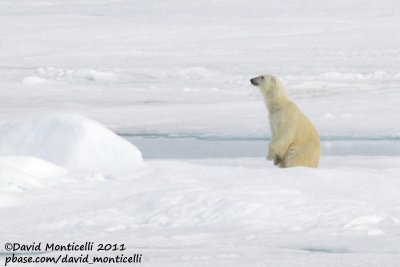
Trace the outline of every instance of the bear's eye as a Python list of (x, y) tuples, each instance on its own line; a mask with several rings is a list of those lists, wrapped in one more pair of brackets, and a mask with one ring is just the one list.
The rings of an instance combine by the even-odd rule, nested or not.
[(263, 80), (264, 80), (264, 76), (259, 77)]

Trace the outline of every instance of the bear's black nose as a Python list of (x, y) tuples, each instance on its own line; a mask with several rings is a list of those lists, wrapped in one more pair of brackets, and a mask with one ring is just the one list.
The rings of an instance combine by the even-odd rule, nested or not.
[(255, 86), (257, 86), (258, 85), (257, 80), (257, 78), (254, 78), (250, 79), (251, 84)]

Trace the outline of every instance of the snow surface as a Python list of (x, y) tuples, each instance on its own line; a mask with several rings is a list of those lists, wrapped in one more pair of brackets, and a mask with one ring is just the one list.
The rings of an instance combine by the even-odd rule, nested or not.
[(22, 120), (6, 121), (0, 122), (0, 156), (6, 155), (11, 155), (30, 156), (42, 159), (65, 168), (73, 174), (92, 174), (96, 173), (106, 176), (112, 176), (134, 172), (145, 166), (140, 152), (134, 145), (123, 139), (101, 125), (93, 121), (78, 115), (64, 114), (66, 115), (55, 115)]
[[(187, 1), (175, 0), (56, 0), (1, 0), (0, 5), (0, 234), (2, 242), (96, 242), (125, 243), (129, 249), (124, 254), (143, 253), (143, 266), (365, 266), (399, 266), (400, 199), (399, 104), (400, 94), (400, 31), (399, 2), (394, 0), (372, 1), (360, 0), (306, 1), (220, 0)], [(266, 110), (259, 92), (249, 84), (249, 78), (263, 73), (275, 73), (283, 79), (288, 94), (312, 120), (320, 133), (327, 153), (323, 155), (319, 169), (296, 168), (287, 170), (277, 169), (264, 160), (269, 134)], [(236, 149), (208, 158), (197, 159), (196, 145), (192, 140), (228, 140)], [(172, 160), (179, 147), (170, 144), (169, 151), (157, 154), (159, 143), (185, 139), (188, 152), (182, 153), (187, 159)], [(143, 160), (137, 148), (120, 137), (147, 138), (147, 143), (141, 147), (144, 156), (151, 150), (158, 160)], [(252, 139), (260, 142), (262, 155), (250, 153)], [(0, 262), (9, 255), (0, 243)], [(334, 153), (337, 139), (341, 141), (341, 153)], [(370, 143), (369, 150), (362, 145), (365, 139)], [(234, 141), (243, 142), (239, 150)]]
[(296, 168), (287, 170), (278, 169), (266, 164), (263, 159), (217, 159), (193, 160), (189, 162), (175, 161), (151, 161), (146, 163), (151, 172), (145, 175), (132, 175), (130, 179), (106, 180), (70, 180), (16, 196), (17, 204), (0, 209), (0, 216), (8, 220), (1, 220), (2, 238), (10, 242), (33, 241), (63, 242), (93, 240), (100, 242), (125, 242), (129, 248), (124, 254), (139, 252), (144, 254), (144, 266), (202, 266), (206, 265), (227, 266), (295, 266), (397, 266), (399, 259), (399, 236), (400, 218), (398, 197), (400, 193), (400, 157), (329, 157), (323, 159), (319, 169)]
[(316, 125), (322, 136), (400, 136), (398, 104), (400, 83), (400, 23), (398, 13), (399, 4), (396, 0), (373, 1), (330, 1), (322, 3), (318, 0), (296, 1), (224, 0), (186, 1), (175, 0), (155, 1), (101, 0), (49, 1), (45, 0), (25, 1), (2, 0), (0, 6), (1, 37), (0, 50), (1, 110), (0, 118), (30, 114), (47, 114), (55, 111), (78, 113), (94, 119), (119, 133), (155, 133), (159, 134), (236, 137), (265, 137), (268, 133), (265, 107), (257, 89), (249, 84), (249, 78), (262, 73), (276, 73), (283, 79), (289, 94)]

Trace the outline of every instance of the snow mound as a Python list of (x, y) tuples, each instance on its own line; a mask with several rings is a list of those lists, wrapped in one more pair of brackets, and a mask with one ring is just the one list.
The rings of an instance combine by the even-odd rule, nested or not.
[(43, 187), (43, 180), (48, 179), (59, 178), (68, 175), (68, 171), (64, 168), (34, 157), (14, 156), (4, 156), (0, 158), (0, 192), (22, 192), (32, 188)]
[(8, 168), (12, 169), (16, 169), (27, 174), (38, 177), (38, 178), (43, 179), (58, 177), (68, 175), (68, 171), (64, 168), (38, 158), (22, 156), (2, 156), (0, 159), (0, 169)]
[(65, 114), (63, 115), (41, 117), (17, 121), (5, 121), (0, 123), (0, 155), (20, 155), (36, 157), (66, 168), (73, 174), (92, 174), (99, 173), (105, 176), (123, 175), (127, 173), (136, 171), (143, 166), (143, 160), (140, 152), (135, 146), (121, 138), (103, 126), (96, 122), (78, 115)]

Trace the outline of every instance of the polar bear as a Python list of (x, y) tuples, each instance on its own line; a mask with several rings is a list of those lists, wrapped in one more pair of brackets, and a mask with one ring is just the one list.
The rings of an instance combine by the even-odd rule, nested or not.
[(290, 99), (285, 94), (282, 82), (276, 77), (272, 75), (264, 75), (250, 79), (253, 86), (258, 86), (263, 96), (269, 115), (269, 120), (272, 137), (269, 146), (267, 160), (273, 160), (274, 164), (282, 168), (299, 166), (303, 166), (317, 168), (320, 156), (320, 139), (318, 133), (310, 121)]

